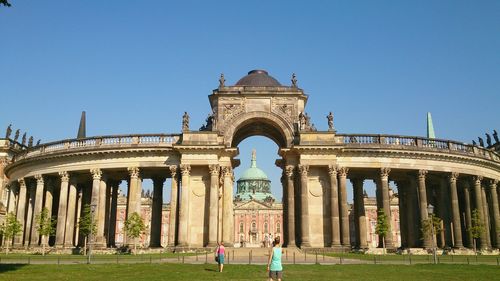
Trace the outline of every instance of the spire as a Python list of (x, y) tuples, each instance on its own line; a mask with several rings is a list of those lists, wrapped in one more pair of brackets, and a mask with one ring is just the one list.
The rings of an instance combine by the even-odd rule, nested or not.
[(251, 167), (251, 168), (255, 168), (257, 167), (256, 162), (256, 149), (252, 149)]
[(435, 138), (435, 134), (433, 125), (431, 113), (429, 111), (427, 114), (427, 138)]
[(78, 139), (87, 137), (86, 136), (86, 112), (84, 111), (82, 111), (79, 127), (77, 137)]

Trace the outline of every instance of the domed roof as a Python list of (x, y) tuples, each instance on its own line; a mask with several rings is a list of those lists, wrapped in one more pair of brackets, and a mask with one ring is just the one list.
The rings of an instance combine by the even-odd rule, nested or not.
[(282, 85), (276, 80), (276, 79), (269, 75), (267, 71), (263, 70), (253, 70), (247, 73), (249, 74), (245, 76), (238, 81), (235, 85), (236, 86), (251, 86), (272, 87), (278, 87)]
[(258, 168), (256, 164), (256, 153), (253, 149), (252, 154), (251, 167), (244, 171), (242, 175), (238, 180), (238, 182), (240, 181), (253, 180), (269, 180), (265, 172)]

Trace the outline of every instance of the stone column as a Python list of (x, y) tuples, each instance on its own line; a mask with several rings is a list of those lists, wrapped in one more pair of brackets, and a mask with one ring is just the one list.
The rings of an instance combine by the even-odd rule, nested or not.
[(341, 246), (340, 239), (340, 230), (339, 209), (338, 190), (337, 171), (336, 166), (330, 165), (328, 169), (330, 180), (330, 199), (331, 225), (331, 247), (337, 247)]
[[(419, 170), (418, 173), (418, 189), (419, 201), (420, 217), (421, 225), (424, 220), (428, 219), (427, 202), (426, 181), (427, 170)], [(424, 236), (423, 242), (423, 246), (424, 248), (428, 248), (432, 247), (432, 241), (431, 237)]]
[(392, 223), (392, 219), (390, 207), (389, 183), (389, 178), (390, 168), (384, 167), (380, 171), (380, 189), (381, 187), (380, 193), (382, 205), (382, 209), (384, 213), (387, 217), (388, 225), (388, 230), (387, 234), (385, 238), (385, 244), (387, 248), (393, 248), (394, 246), (393, 242)]
[[(483, 178), (480, 176), (474, 176), (473, 178), (474, 186), (475, 204), (478, 215), (480, 220), (484, 226), (486, 226), (484, 217), (484, 213), (482, 195), (481, 186), (481, 182)], [(488, 247), (487, 239), (486, 235), (486, 231), (482, 231), (480, 237), (480, 250), (486, 250)]]
[(222, 239), (225, 244), (230, 247), (233, 246), (234, 240), (234, 221), (233, 198), (233, 180), (232, 182), (233, 172), (232, 167), (226, 166), (222, 167), (223, 181), (223, 219)]
[(27, 187), (28, 189), (28, 197), (29, 195), (27, 208), (26, 221), (25, 231), (24, 244), (26, 248), (30, 243), (30, 240), (32, 229), (35, 228), (35, 221), (33, 213), (34, 209), (35, 200), (36, 192), (36, 187), (34, 186), (34, 182), (30, 180)]
[(59, 173), (61, 180), (59, 202), (57, 221), (56, 232), (56, 238), (55, 243), (56, 247), (64, 247), (65, 232), (66, 222), (67, 208), (68, 194), (68, 190), (69, 174), (64, 171)]
[(462, 237), (462, 233), (460, 219), (459, 203), (458, 199), (457, 190), (457, 179), (460, 174), (453, 172), (448, 177), (449, 181), (452, 212), (453, 231), (454, 243), (454, 248), (463, 248)]
[(409, 181), (409, 187), (406, 193), (406, 199), (407, 204), (403, 207), (406, 209), (406, 214), (408, 234), (408, 245), (410, 248), (415, 247), (420, 244), (418, 240), (420, 229), (419, 231), (418, 225), (419, 227), (417, 216), (418, 216), (417, 211), (418, 207), (417, 206), (417, 193), (418, 185), (416, 181), (416, 178), (412, 176)]
[[(470, 228), (472, 224), (471, 215), (472, 209), (471, 211), (470, 192), (470, 185), (468, 180), (464, 181), (464, 188), (465, 216), (465, 228), (468, 229)], [(473, 247), (473, 238), (468, 230), (467, 232), (466, 230), (466, 239), (468, 247), (471, 248)]]
[(46, 180), (47, 184), (46, 185), (44, 207), (45, 208), (48, 210), (48, 217), (52, 218), (53, 199), (54, 187), (54, 181), (51, 177)]
[(295, 203), (294, 177), (294, 173), (295, 167), (291, 165), (285, 167), (286, 176), (287, 200), (287, 233), (288, 239), (287, 248), (296, 247), (295, 228), (295, 206), (294, 201)]
[(301, 248), (307, 247), (311, 247), (309, 236), (310, 229), (309, 226), (309, 215), (308, 194), (309, 192), (308, 187), (308, 177), (309, 165), (299, 164), (300, 179), (301, 197)]
[(129, 183), (128, 186), (128, 195), (127, 193), (128, 199), (127, 214), (126, 218), (127, 218), (133, 213), (138, 211), (136, 209), (137, 205), (137, 200), (140, 200), (140, 198), (137, 198), (138, 180), (140, 171), (138, 167), (129, 167), (128, 170), (130, 177)]
[(68, 207), (67, 210), (66, 229), (64, 246), (70, 246), (76, 245), (76, 243), (74, 239), (76, 214), (76, 208), (77, 190), (76, 183), (72, 180), (69, 185)]
[(347, 197), (346, 182), (347, 176), (349, 169), (345, 167), (339, 167), (337, 170), (339, 177), (339, 205), (341, 224), (341, 240), (342, 246), (346, 247), (350, 247), (350, 240), (349, 225), (348, 210)]
[(217, 245), (217, 238), (218, 222), (217, 218), (218, 206), (219, 182), (219, 165), (209, 165), (210, 177), (210, 184), (209, 217), (209, 226), (208, 224), (209, 232), (208, 247), (213, 247)]
[(99, 219), (101, 210), (100, 201), (104, 201), (104, 199), (101, 200), (101, 188), (102, 172), (100, 168), (95, 168), (90, 170), (93, 179), (92, 184), (91, 197), (91, 201), (90, 205), (92, 211), (93, 205), (95, 209), (93, 213), (93, 219), (96, 224), (97, 231), (95, 236), (91, 238), (90, 243), (93, 240), (97, 247), (102, 247), (102, 229), (100, 229), (100, 223)]
[(137, 179), (137, 193), (136, 197), (137, 201), (136, 202), (135, 210), (142, 218), (142, 212), (141, 208), (142, 204), (142, 178), (140, 174), (139, 173), (139, 177)]
[(17, 208), (17, 213), (16, 217), (19, 222), (20, 222), (21, 226), (21, 231), (20, 235), (16, 236), (14, 240), (16, 242), (14, 242), (16, 246), (22, 246), (24, 241), (24, 235), (25, 233), (24, 228), (26, 224), (25, 222), (26, 212), (25, 214), (26, 209), (26, 205), (27, 189), (26, 184), (24, 178), (20, 178), (19, 180), (18, 178), (19, 188), (19, 192)]
[(450, 226), (452, 215), (448, 210), (447, 198), (448, 190), (448, 184), (445, 177), (439, 177), (439, 186), (437, 194), (437, 215), (441, 220), (442, 230), (440, 234), (438, 234), (438, 245), (443, 248), (445, 248), (453, 243), (451, 240), (451, 224)]
[(189, 214), (189, 193), (190, 191), (189, 187), (190, 179), (190, 174), (191, 166), (188, 164), (181, 164), (180, 167), (182, 176), (181, 183), (181, 199), (179, 211), (179, 227), (178, 238), (179, 246), (184, 247), (188, 246), (188, 234), (189, 220), (188, 222)]
[(177, 166), (172, 164), (169, 168), (171, 175), (171, 194), (170, 203), (169, 226), (169, 230), (168, 245), (171, 247), (175, 246), (175, 240), (177, 232), (177, 209), (178, 211), (177, 202), (179, 197), (177, 183)]
[(34, 193), (34, 197), (33, 220), (33, 225), (31, 230), (31, 234), (30, 245), (35, 246), (39, 244), (39, 240), (40, 236), (38, 232), (38, 224), (36, 221), (38, 216), (40, 216), (42, 209), (43, 198), (44, 180), (42, 175), (38, 174), (36, 176), (35, 174), (36, 184), (36, 189)]
[(116, 230), (117, 208), (119, 188), (120, 181), (118, 181), (113, 183), (112, 188), (111, 194), (110, 213), (109, 223), (108, 234), (108, 244), (113, 247), (116, 246)]
[(80, 235), (79, 223), (81, 215), (83, 199), (83, 192), (82, 187), (78, 188), (77, 187), (76, 215), (75, 224), (76, 222), (75, 229), (75, 238), (74, 238), (76, 246), (77, 245), (81, 245), (80, 240), (81, 240)]
[(364, 180), (361, 178), (350, 179), (353, 185), (354, 209), (354, 220), (356, 232), (357, 245), (360, 249), (364, 249), (368, 248), (367, 239), (366, 219), (364, 201), (364, 195), (363, 184)]
[(497, 179), (493, 179), (489, 181), (489, 187), (491, 195), (492, 203), (492, 220), (493, 240), (492, 242), (495, 248), (500, 248), (500, 213), (498, 199), (497, 187), (498, 181)]
[(161, 247), (161, 235), (162, 215), (163, 193), (163, 185), (166, 178), (160, 177), (153, 177), (153, 195), (151, 222), (150, 247)]
[(481, 186), (482, 205), (483, 209), (484, 227), (486, 239), (486, 244), (488, 249), (491, 249), (492, 244), (491, 246), (490, 223), (489, 210), (488, 206), (488, 202), (486, 194), (485, 186)]
[(12, 213), (16, 214), (17, 200), (16, 191), (14, 185), (15, 184), (11, 184), (8, 188), (8, 198), (7, 213)]

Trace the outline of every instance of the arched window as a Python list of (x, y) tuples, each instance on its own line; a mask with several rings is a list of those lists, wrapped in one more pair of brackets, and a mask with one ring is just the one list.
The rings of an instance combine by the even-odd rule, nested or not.
[(252, 221), (252, 232), (257, 232), (256, 223), (255, 221)]
[(281, 232), (281, 227), (280, 222), (277, 222), (276, 225), (276, 232), (279, 233)]
[(240, 222), (240, 231), (238, 232), (243, 233), (244, 231), (244, 226), (243, 222)]
[(269, 232), (268, 229), (268, 224), (266, 221), (264, 224), (264, 233), (268, 233)]

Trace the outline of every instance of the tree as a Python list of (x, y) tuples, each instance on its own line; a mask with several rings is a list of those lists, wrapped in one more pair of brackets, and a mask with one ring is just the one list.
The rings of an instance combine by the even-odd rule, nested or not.
[(434, 261), (435, 265), (437, 262), (436, 254), (435, 235), (439, 234), (443, 231), (442, 224), (442, 220), (433, 213), (431, 213), (427, 219), (422, 220), (422, 226), (421, 230), (425, 238), (430, 238), (432, 241), (432, 248)]
[(477, 254), (476, 248), (477, 244), (477, 240), (481, 235), (484, 231), (484, 225), (482, 222), (477, 209), (473, 209), (471, 219), (471, 224), (468, 229), (468, 230), (470, 234), (473, 239), (473, 244), (474, 250)]
[(84, 238), (84, 255), (87, 255), (87, 244), (88, 238), (90, 234), (95, 235), (97, 231), (97, 227), (95, 222), (93, 220), (92, 215), (91, 208), (89, 204), (86, 204), (81, 215), (80, 219), (78, 223), (80, 232), (81, 234)]
[(11, 7), (11, 4), (7, 1), (9, 0), (0, 0), (0, 5), (6, 6), (7, 7)]
[(385, 255), (385, 238), (389, 230), (389, 223), (386, 215), (383, 210), (379, 210), (377, 215), (377, 219), (376, 230), (375, 229), (376, 234), (380, 237), (382, 237), (382, 242), (383, 252)]
[(134, 255), (136, 252), (137, 237), (138, 239), (142, 233), (143, 234), (146, 228), (144, 221), (137, 212), (133, 212), (125, 222), (125, 230), (128, 236), (134, 239)]
[(10, 241), (22, 232), (22, 225), (16, 218), (15, 214), (11, 212), (11, 213), (7, 214), (5, 221), (0, 227), (0, 231), (3, 237), (4, 237), (6, 254), (8, 254)]
[(51, 218), (49, 215), (49, 211), (48, 209), (44, 207), (41, 212), (40, 214), (35, 217), (35, 220), (37, 224), (37, 230), (40, 235), (41, 235), (42, 241), (42, 254), (44, 257), (45, 253), (45, 248), (48, 243), (48, 239), (51, 235), (55, 234), (55, 228), (56, 220)]

